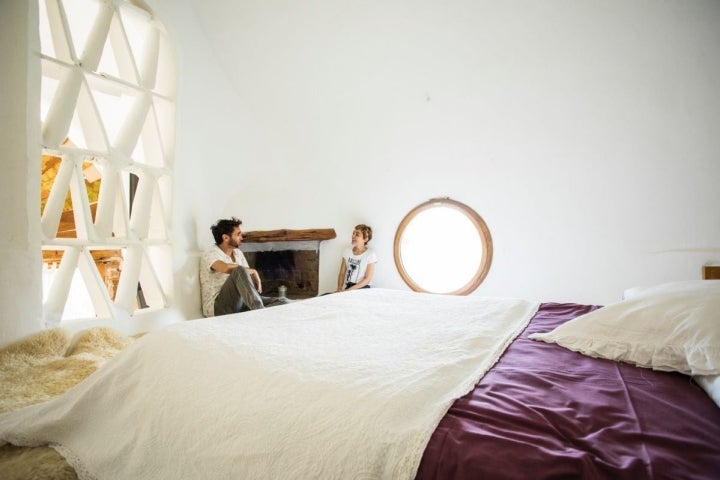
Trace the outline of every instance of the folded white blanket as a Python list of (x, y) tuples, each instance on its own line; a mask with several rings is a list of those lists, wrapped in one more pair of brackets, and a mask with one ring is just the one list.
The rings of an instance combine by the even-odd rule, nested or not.
[(367, 289), (321, 297), (258, 311), (186, 322), (144, 336), (83, 382), (57, 399), (0, 416), (0, 439), (21, 445), (50, 444), (66, 457), (82, 479), (270, 479), (372, 479), (413, 479), (428, 439), (453, 401), (469, 391), (526, 325), (539, 305), (525, 300), (432, 295), (380, 289)]

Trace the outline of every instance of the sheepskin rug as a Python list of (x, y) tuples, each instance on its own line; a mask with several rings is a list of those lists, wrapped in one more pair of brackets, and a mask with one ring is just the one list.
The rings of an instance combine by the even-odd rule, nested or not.
[[(70, 331), (62, 328), (51, 329), (37, 333), (0, 349), (0, 413), (45, 401), (70, 389), (99, 368), (109, 359), (130, 344), (133, 340), (108, 327), (97, 327), (79, 333), (74, 340)], [(64, 480), (77, 479), (75, 472), (54, 449), (46, 447), (31, 448), (6, 445), (0, 446), (0, 471), (4, 480), (25, 479), (49, 479)]]

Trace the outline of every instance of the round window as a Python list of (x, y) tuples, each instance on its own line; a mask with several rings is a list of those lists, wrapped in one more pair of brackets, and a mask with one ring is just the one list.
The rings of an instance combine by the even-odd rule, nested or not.
[(492, 240), (488, 227), (480, 216), (472, 209), (466, 205), (448, 198), (436, 198), (419, 205), (412, 210), (404, 217), (397, 230), (394, 242), (394, 260), (400, 274), (405, 282), (412, 290), (421, 292), (464, 295), (471, 293), (482, 283), (490, 268), (492, 257)]

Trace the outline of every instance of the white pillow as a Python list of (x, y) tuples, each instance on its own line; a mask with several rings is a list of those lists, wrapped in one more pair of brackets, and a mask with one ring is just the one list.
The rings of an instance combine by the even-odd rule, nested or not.
[(698, 288), (685, 288), (675, 291), (670, 287), (663, 287), (651, 292), (607, 306), (569, 321), (550, 332), (532, 334), (529, 338), (559, 345), (592, 357), (621, 361), (656, 370), (675, 371), (690, 375), (720, 375), (720, 281), (713, 288), (703, 285)]
[(628, 299), (664, 293), (670, 293), (720, 288), (720, 280), (687, 280), (665, 283), (659, 285), (647, 286), (640, 286), (626, 289), (623, 294), (623, 299)]
[(715, 375), (713, 376), (698, 376), (694, 377), (699, 386), (708, 393), (708, 394), (720, 408), (720, 375)]

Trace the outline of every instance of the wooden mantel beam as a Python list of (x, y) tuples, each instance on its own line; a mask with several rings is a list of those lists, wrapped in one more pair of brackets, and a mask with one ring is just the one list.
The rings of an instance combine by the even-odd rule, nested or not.
[(319, 241), (333, 239), (337, 236), (335, 230), (331, 228), (329, 229), (305, 229), (295, 230), (285, 229), (265, 231), (250, 231), (242, 233), (244, 243), (260, 243), (273, 242), (296, 241)]

